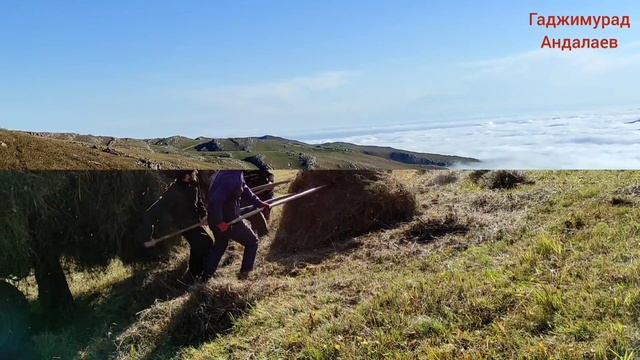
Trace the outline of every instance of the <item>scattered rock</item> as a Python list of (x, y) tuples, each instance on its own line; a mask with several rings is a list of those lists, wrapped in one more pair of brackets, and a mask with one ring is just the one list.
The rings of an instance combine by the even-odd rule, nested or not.
[(182, 136), (171, 136), (169, 137), (157, 139), (152, 140), (153, 145), (166, 146), (174, 146), (178, 145), (183, 142), (188, 142), (190, 139), (186, 137)]
[(235, 147), (240, 151), (253, 151), (256, 142), (255, 138), (229, 138), (228, 140), (232, 142)]
[(273, 168), (267, 163), (266, 158), (263, 154), (258, 154), (253, 156), (247, 157), (243, 160), (255, 165), (258, 169), (263, 170), (270, 170)]
[(299, 158), (301, 162), (302, 168), (305, 170), (313, 170), (317, 168), (317, 161), (316, 157), (305, 153), (299, 153)]
[(162, 166), (158, 163), (156, 163), (146, 159), (138, 159), (140, 160), (136, 161), (136, 164), (153, 170), (161, 170)]
[(217, 139), (213, 139), (209, 141), (201, 144), (196, 145), (194, 148), (198, 151), (208, 151), (213, 152), (222, 151), (224, 150), (221, 142)]
[(107, 147), (102, 150), (103, 152), (118, 156), (124, 155), (121, 152), (110, 147)]
[(405, 152), (395, 151), (396, 152), (391, 152), (389, 156), (391, 160), (392, 160), (408, 164), (419, 165), (431, 166), (444, 167), (452, 165), (450, 163), (433, 161), (429, 159), (422, 157), (418, 156), (415, 154)]

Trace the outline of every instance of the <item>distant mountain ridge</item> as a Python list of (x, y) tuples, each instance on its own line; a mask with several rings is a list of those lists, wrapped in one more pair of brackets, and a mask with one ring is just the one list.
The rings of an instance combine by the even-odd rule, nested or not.
[[(14, 154), (6, 155), (21, 158), (19, 168), (31, 168), (28, 164), (38, 162), (30, 155), (47, 157), (47, 153), (55, 153), (60, 156), (69, 155), (64, 159), (58, 159), (63, 168), (84, 168), (81, 161), (76, 163), (70, 160), (82, 154), (91, 153), (97, 156), (87, 168), (137, 168), (170, 169), (179, 168), (247, 168), (266, 167), (277, 169), (435, 169), (480, 162), (476, 159), (449, 155), (413, 152), (389, 147), (365, 146), (341, 142), (318, 144), (309, 144), (299, 141), (271, 135), (255, 137), (214, 138), (201, 136), (196, 138), (191, 138), (179, 135), (161, 138), (142, 139), (87, 135), (72, 133), (26, 132), (0, 130), (0, 140), (7, 145), (0, 148), (0, 152), (14, 150)], [(0, 163), (1, 168), (12, 168), (7, 164)], [(52, 168), (56, 167), (55, 156), (52, 160)], [(25, 148), (29, 148), (33, 154), (23, 152)], [(22, 145), (9, 146), (13, 142)]]

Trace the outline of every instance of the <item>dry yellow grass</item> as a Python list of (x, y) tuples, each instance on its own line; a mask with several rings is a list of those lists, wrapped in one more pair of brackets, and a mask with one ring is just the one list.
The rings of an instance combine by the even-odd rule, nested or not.
[(21, 132), (9, 131), (0, 129), (0, 170), (128, 170), (145, 169), (152, 165), (161, 169), (219, 169), (223, 168), (242, 169), (252, 168), (249, 164), (240, 160), (228, 159), (194, 159), (177, 154), (155, 152), (150, 150), (146, 151), (142, 147), (128, 146), (124, 144), (118, 144), (108, 150), (106, 146), (99, 144), (90, 144), (76, 141), (42, 137)]
[[(465, 172), (457, 172), (455, 182), (437, 180), (444, 173), (411, 171), (393, 173), (415, 191), (422, 212), (413, 220), (393, 228), (362, 235), (336, 246), (269, 262), (264, 256), (272, 235), (262, 240), (256, 271), (248, 282), (235, 280), (241, 249), (236, 245), (217, 278), (199, 287), (177, 289), (180, 270), (184, 271), (184, 249), (168, 262), (131, 276), (144, 278), (139, 287), (100, 286), (93, 297), (109, 305), (93, 307), (113, 314), (102, 319), (106, 325), (92, 328), (95, 334), (80, 340), (74, 327), (35, 340), (47, 350), (46, 355), (79, 354), (84, 358), (115, 357), (125, 359), (173, 358), (200, 359), (227, 358), (300, 358), (307, 359), (360, 358), (433, 359), (486, 358), (634, 358), (640, 340), (638, 320), (640, 305), (640, 276), (639, 267), (640, 212), (635, 193), (626, 191), (640, 183), (640, 172), (532, 172), (526, 175), (536, 182), (508, 190), (486, 190), (468, 180)], [(612, 197), (624, 193), (631, 202), (613, 206)], [(274, 211), (273, 224), (278, 222), (278, 211)]]
[(5, 170), (78, 170), (131, 169), (142, 169), (142, 165), (136, 164), (136, 159), (112, 155), (99, 150), (64, 140), (50, 139), (41, 138), (23, 133), (0, 130), (0, 169)]

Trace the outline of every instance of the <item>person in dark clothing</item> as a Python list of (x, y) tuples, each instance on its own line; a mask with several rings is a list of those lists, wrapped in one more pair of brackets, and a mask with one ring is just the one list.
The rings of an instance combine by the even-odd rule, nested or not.
[[(274, 182), (274, 176), (267, 166), (258, 170), (250, 170), (243, 173), (246, 183), (249, 188), (253, 188), (259, 186), (269, 184)], [(253, 230), (260, 237), (264, 236), (268, 234), (268, 213), (259, 213), (247, 219), (250, 223)], [(266, 201), (274, 197), (274, 190), (273, 188), (256, 195), (263, 201)], [(248, 200), (244, 199), (241, 202), (241, 207), (244, 207), (252, 205)]]
[[(265, 168), (258, 170), (247, 170), (243, 173), (247, 186), (253, 188), (261, 185), (265, 185), (270, 183), (274, 183), (275, 179), (273, 174), (269, 168)], [(270, 189), (268, 190), (256, 195), (263, 201), (265, 201), (272, 198), (274, 195), (274, 189)]]
[(227, 223), (240, 216), (241, 202), (249, 203), (256, 207), (265, 209), (265, 213), (269, 211), (270, 206), (258, 198), (245, 183), (242, 171), (220, 171), (215, 176), (209, 189), (208, 204), (208, 222), (215, 238), (212, 259), (214, 273), (222, 257), (228, 246), (230, 239), (234, 240), (244, 246), (244, 251), (239, 278), (246, 278), (253, 269), (258, 247), (258, 237), (245, 223), (241, 221), (231, 225)]
[(207, 215), (206, 210), (199, 193), (197, 170), (191, 171), (181, 171), (176, 173), (176, 179), (162, 196), (145, 214), (143, 227), (146, 231), (153, 230), (153, 224), (168, 214), (173, 226), (182, 229), (198, 223), (203, 225), (181, 234), (190, 245), (190, 252), (188, 270), (193, 280), (205, 280), (212, 276), (214, 269), (211, 262), (213, 247), (213, 241), (204, 227)]

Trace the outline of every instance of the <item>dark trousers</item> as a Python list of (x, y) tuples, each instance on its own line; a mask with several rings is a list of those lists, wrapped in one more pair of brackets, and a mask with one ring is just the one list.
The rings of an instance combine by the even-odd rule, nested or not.
[(213, 250), (213, 242), (210, 236), (203, 227), (198, 227), (182, 234), (189, 244), (190, 245), (189, 268), (190, 274), (195, 278), (202, 278), (206, 279), (212, 276), (215, 270), (212, 262)]
[(262, 212), (247, 219), (250, 223), (253, 230), (258, 236), (258, 237), (262, 237), (268, 234), (268, 228), (267, 221)]
[(248, 272), (253, 270), (253, 269), (258, 247), (258, 238), (254, 232), (243, 222), (238, 222), (225, 232), (221, 232), (216, 226), (210, 226), (214, 234), (215, 240), (212, 257), (213, 271), (217, 269), (218, 265), (228, 246), (229, 240), (233, 240), (244, 246), (244, 250), (241, 268), (240, 272)]

